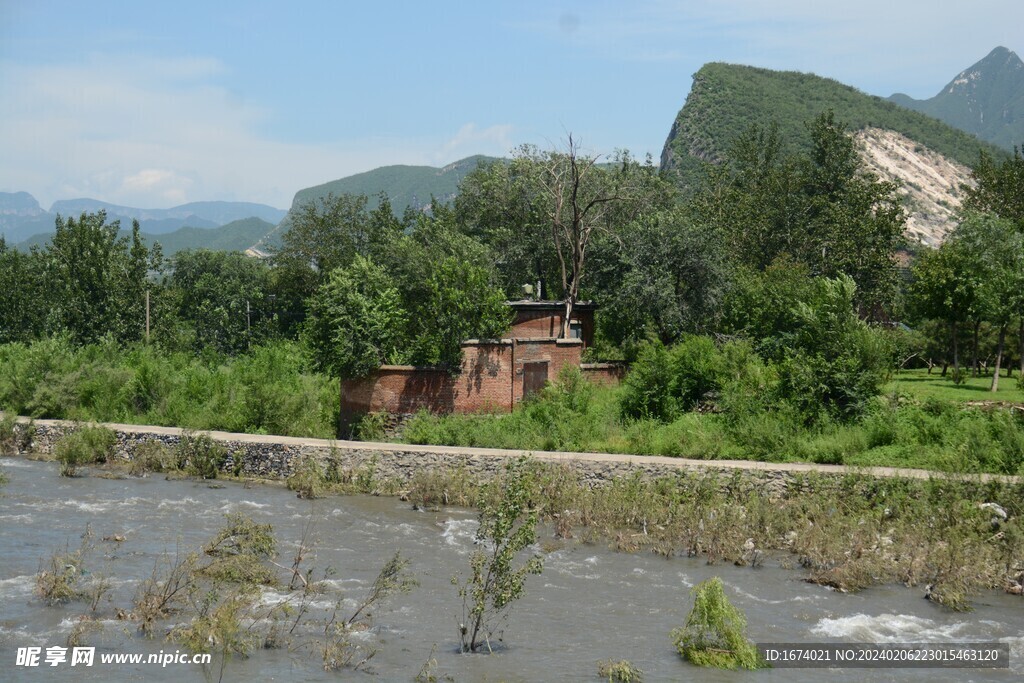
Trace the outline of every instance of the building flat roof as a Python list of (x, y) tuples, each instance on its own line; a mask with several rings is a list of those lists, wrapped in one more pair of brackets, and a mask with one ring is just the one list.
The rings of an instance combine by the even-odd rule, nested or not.
[[(532, 310), (550, 310), (555, 311), (560, 310), (564, 310), (565, 305), (565, 301), (539, 301), (527, 299), (522, 300), (508, 301), (504, 302), (513, 309)], [(577, 301), (573, 308), (576, 310), (592, 310), (596, 309), (596, 305), (591, 301)]]

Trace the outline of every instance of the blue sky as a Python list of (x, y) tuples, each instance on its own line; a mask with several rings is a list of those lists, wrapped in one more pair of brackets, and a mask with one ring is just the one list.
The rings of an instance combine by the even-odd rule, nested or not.
[(608, 154), (621, 147), (657, 158), (671, 124), (690, 87), (692, 74), (709, 60), (818, 73), (884, 97), (898, 90), (919, 98), (932, 96), (959, 72), (1000, 44), (1019, 52), (1024, 6), (1019, 0), (963, 3), (881, 1), (743, 0), (600, 2), (189, 2), (52, 2), (45, 0), (0, 0), (0, 191), (29, 191), (47, 208), (54, 199), (86, 197), (155, 209), (189, 201), (220, 199), (260, 202), (286, 208), (298, 189), (391, 163), (442, 165), (472, 154), (506, 155), (520, 142), (557, 147), (571, 131), (591, 153)]

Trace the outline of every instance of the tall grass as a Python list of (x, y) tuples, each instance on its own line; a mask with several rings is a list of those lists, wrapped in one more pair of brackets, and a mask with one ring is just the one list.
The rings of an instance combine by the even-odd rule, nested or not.
[(59, 336), (29, 344), (13, 343), (0, 346), (0, 410), (36, 417), (178, 426), (189, 428), (332, 438), (339, 400), (336, 383), (323, 375), (307, 372), (298, 346), (291, 342), (275, 342), (254, 348), (249, 355), (232, 358), (212, 353), (197, 356), (189, 353), (166, 351), (154, 346), (137, 345), (124, 348), (111, 341), (77, 347)]
[(743, 459), (780, 462), (790, 461), (867, 466), (909, 467), (961, 473), (1024, 474), (1024, 416), (1020, 411), (969, 409), (955, 403), (933, 400), (917, 401), (902, 394), (874, 400), (862, 418), (852, 422), (821, 420), (808, 426), (800, 413), (788, 406), (713, 413), (685, 412), (669, 422), (621, 417), (619, 409), (621, 388), (594, 387), (568, 378), (550, 386), (509, 414), (439, 416), (421, 412), (407, 423), (401, 438), (410, 443), (484, 447), (644, 454), (703, 459)]

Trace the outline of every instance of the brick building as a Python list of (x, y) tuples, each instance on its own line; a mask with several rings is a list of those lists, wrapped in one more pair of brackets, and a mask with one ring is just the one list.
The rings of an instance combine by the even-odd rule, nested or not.
[(468, 340), (462, 343), (463, 361), (457, 374), (441, 368), (385, 365), (366, 377), (341, 381), (341, 409), (343, 425), (366, 412), (385, 412), (395, 414), (410, 414), (422, 409), (440, 413), (508, 412), (525, 397), (542, 388), (547, 381), (554, 380), (565, 366), (580, 367), (586, 377), (598, 383), (617, 383), (623, 371), (622, 366), (602, 363), (582, 364), (583, 350), (593, 344), (595, 307), (590, 301), (576, 304), (568, 338), (559, 339), (565, 312), (564, 302), (523, 300), (508, 302), (515, 314), (508, 338), (497, 340)]

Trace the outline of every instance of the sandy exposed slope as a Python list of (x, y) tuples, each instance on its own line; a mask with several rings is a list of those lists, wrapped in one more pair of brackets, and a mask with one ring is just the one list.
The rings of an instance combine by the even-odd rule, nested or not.
[(906, 231), (908, 238), (936, 247), (955, 224), (954, 213), (959, 207), (962, 196), (961, 185), (970, 182), (970, 172), (968, 168), (951, 160), (896, 132), (874, 128), (868, 128), (857, 133), (856, 138), (861, 147), (864, 164), (883, 179), (898, 181), (910, 215)]

